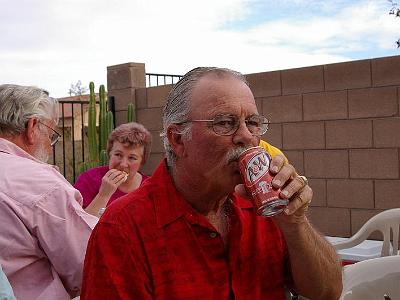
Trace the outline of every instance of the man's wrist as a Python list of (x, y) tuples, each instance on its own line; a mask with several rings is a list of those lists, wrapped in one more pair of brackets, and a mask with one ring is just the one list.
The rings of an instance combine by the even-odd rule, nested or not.
[[(297, 236), (303, 232), (310, 230), (311, 226), (306, 216), (302, 215), (303, 216), (293, 216), (293, 217), (290, 221), (286, 220), (281, 220), (279, 216), (276, 220), (276, 221), (279, 227), (284, 234), (284, 235), (288, 237), (292, 235)], [(287, 218), (287, 216), (282, 216), (282, 218)]]

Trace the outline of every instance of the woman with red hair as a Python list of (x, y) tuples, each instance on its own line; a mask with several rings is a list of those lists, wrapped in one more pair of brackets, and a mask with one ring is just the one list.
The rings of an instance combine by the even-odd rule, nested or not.
[(108, 152), (109, 162), (108, 166), (102, 166), (93, 168), (81, 174), (78, 178), (75, 184), (75, 188), (79, 190), (83, 197), (83, 208), (89, 213), (96, 216), (100, 215), (104, 208), (118, 198), (137, 189), (148, 176), (139, 172), (140, 167), (145, 163), (149, 156), (151, 147), (152, 138), (148, 130), (142, 125), (135, 122), (131, 122), (119, 126), (112, 131), (108, 139), (107, 154)]

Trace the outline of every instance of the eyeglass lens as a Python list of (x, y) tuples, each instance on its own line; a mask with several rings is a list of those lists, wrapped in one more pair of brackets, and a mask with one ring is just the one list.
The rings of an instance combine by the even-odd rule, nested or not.
[(59, 137), (59, 135), (55, 133), (52, 133), (51, 137), (50, 138), (51, 144), (52, 146), (58, 141)]
[[(239, 118), (235, 116), (231, 115), (217, 115), (214, 119), (212, 123), (212, 127), (215, 133), (222, 135), (228, 135), (232, 134), (239, 128), (240, 122)], [(248, 129), (253, 135), (257, 135), (259, 136), (265, 133), (268, 129), (268, 123), (269, 125), (268, 119), (262, 116), (254, 115), (245, 120), (246, 125)]]
[(39, 123), (52, 130), (52, 133), (50, 137), (48, 138), (50, 138), (50, 142), (51, 146), (55, 145), (57, 142), (60, 136), (54, 129), (47, 125), (42, 122), (39, 121)]

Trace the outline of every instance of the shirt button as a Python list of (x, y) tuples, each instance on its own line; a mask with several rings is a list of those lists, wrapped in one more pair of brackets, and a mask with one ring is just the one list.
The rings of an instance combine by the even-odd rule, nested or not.
[(216, 232), (212, 232), (208, 235), (212, 238), (213, 238), (217, 237), (217, 233)]

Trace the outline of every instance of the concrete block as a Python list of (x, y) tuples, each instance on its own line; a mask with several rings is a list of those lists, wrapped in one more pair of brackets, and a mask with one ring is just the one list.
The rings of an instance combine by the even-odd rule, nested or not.
[(297, 94), (315, 92), (319, 92), (324, 90), (323, 66), (315, 66), (311, 67), (308, 67), (285, 70), (281, 71), (282, 81), (282, 95)]
[(324, 68), (325, 90), (327, 91), (360, 88), (371, 87), (371, 64), (370, 60), (358, 60), (360, 61), (355, 61), (325, 65)]
[(350, 119), (359, 118), (378, 117), (393, 116), (398, 114), (397, 95), (395, 87), (385, 87), (381, 88), (376, 88), (356, 89), (348, 91), (349, 115)]
[(283, 124), (283, 149), (325, 149), (325, 135), (324, 122), (297, 122), (295, 123), (289, 123)]
[(293, 122), (300, 121), (302, 120), (302, 102), (301, 95), (292, 95), (290, 96), (269, 97), (263, 99), (263, 115), (270, 119), (271, 123)]
[(399, 174), (398, 149), (352, 149), (349, 151), (350, 173), (350, 178), (360, 178), (383, 179), (399, 179)]
[(326, 147), (329, 149), (362, 148), (372, 147), (372, 120), (342, 120), (338, 121), (326, 121)]
[(304, 120), (322, 120), (341, 119), (345, 119), (348, 117), (347, 98), (347, 91), (334, 91), (332, 92), (325, 92), (305, 94), (304, 93), (303, 98)]

